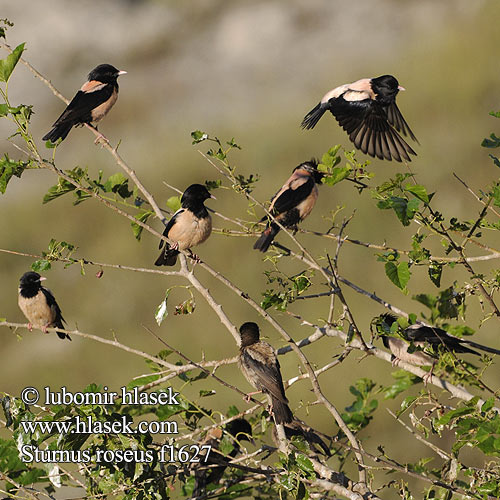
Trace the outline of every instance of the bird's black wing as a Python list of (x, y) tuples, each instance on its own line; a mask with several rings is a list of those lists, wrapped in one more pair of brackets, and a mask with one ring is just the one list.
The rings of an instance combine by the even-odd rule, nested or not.
[(450, 335), (444, 330), (440, 328), (421, 325), (412, 325), (404, 331), (406, 338), (413, 342), (425, 342), (439, 349), (439, 347), (451, 350), (458, 353), (469, 353), (478, 355), (477, 352), (463, 345), (462, 340)]
[[(168, 222), (163, 232), (163, 236), (168, 237), (168, 235), (173, 226), (175, 225), (177, 221), (177, 217), (187, 209), (183, 208), (179, 208), (181, 209), (177, 210)], [(162, 240), (160, 240), (159, 246), (160, 250), (162, 248), (164, 243), (166, 243)]]
[(60, 308), (56, 301), (55, 297), (50, 290), (44, 287), (41, 287), (41, 290), (44, 295), (48, 305), (56, 314), (56, 318), (54, 323), (56, 327), (63, 328), (63, 322), (65, 322)]
[(414, 135), (400, 111), (395, 101), (387, 108), (387, 118), (389, 123), (405, 136), (409, 135), (415, 142), (419, 143), (418, 139)]
[(311, 194), (312, 189), (314, 188), (315, 182), (312, 177), (308, 177), (305, 182), (295, 189), (288, 188), (281, 193), (273, 203), (273, 213), (278, 214), (286, 212), (296, 207)]
[(256, 354), (252, 352), (252, 347), (243, 350), (242, 356), (243, 358), (242, 362), (243, 362), (247, 370), (251, 374), (257, 389), (268, 393), (277, 399), (283, 402), (287, 402), (288, 401), (285, 395), (283, 383), (278, 360), (276, 358), (270, 363), (261, 362), (259, 353)]
[(346, 101), (341, 95), (338, 99), (330, 99), (330, 110), (340, 125), (348, 134), (350, 139), (356, 147), (366, 154), (381, 159), (401, 161), (411, 161), (409, 154), (416, 155), (415, 151), (410, 147), (390, 124), (385, 109), (378, 103), (370, 98), (358, 101)]
[(67, 123), (76, 124), (89, 122), (92, 120), (91, 116), (91, 112), (93, 109), (107, 101), (111, 96), (115, 87), (110, 84), (104, 84), (98, 90), (84, 92), (84, 91), (79, 90), (65, 110), (52, 126), (56, 126)]

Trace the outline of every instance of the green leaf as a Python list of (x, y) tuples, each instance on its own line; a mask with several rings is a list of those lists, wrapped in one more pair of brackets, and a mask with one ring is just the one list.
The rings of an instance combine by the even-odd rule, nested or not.
[(181, 197), (179, 196), (173, 196), (167, 199), (166, 203), (167, 207), (172, 211), (175, 212), (181, 208)]
[(500, 138), (498, 137), (493, 133), (490, 135), (490, 139), (486, 138), (482, 141), (481, 146), (488, 148), (495, 148), (500, 147)]
[(0, 159), (0, 192), (5, 193), (8, 184), (13, 175), (20, 178), (25, 169), (27, 168), (28, 164), (21, 161), (17, 161), (10, 159), (7, 153), (5, 153), (3, 158)]
[(22, 43), (16, 47), (13, 51), (6, 59), (0, 60), (0, 81), (7, 83), (13, 71), (19, 60), (24, 49), (25, 43)]
[(32, 271), (39, 272), (43, 272), (43, 271), (51, 269), (51, 262), (45, 259), (39, 259), (34, 262), (31, 266)]
[(425, 187), (421, 185), (415, 185), (407, 184), (405, 187), (405, 191), (407, 191), (415, 195), (417, 198), (425, 203), (429, 203), (429, 197), (428, 195)]
[(432, 261), (428, 269), (429, 276), (434, 285), (439, 288), (440, 286), (443, 266), (442, 264)]
[(408, 389), (414, 385), (420, 382), (421, 379), (415, 375), (404, 370), (400, 370), (391, 374), (397, 380), (393, 385), (388, 387), (384, 389), (384, 399), (393, 399), (402, 392), (406, 391)]
[(492, 160), (494, 164), (498, 167), (500, 167), (500, 159), (497, 157), (491, 154), (489, 154), (489, 156)]
[(160, 326), (161, 324), (168, 315), (167, 305), (167, 301), (170, 293), (171, 292), (171, 288), (170, 288), (166, 291), (164, 300), (161, 302), (157, 308), (155, 315), (155, 319), (158, 325)]
[(461, 417), (472, 414), (476, 411), (473, 407), (466, 406), (464, 407), (458, 408), (450, 411), (437, 420), (436, 424), (440, 426), (444, 426), (450, 423), (453, 419)]
[(321, 183), (332, 186), (336, 184), (346, 178), (349, 174), (352, 169), (348, 166), (344, 167), (337, 167), (333, 168), (331, 175), (324, 176)]
[(45, 204), (67, 193), (75, 190), (76, 188), (74, 185), (63, 178), (60, 177), (57, 184), (49, 188), (48, 192), (43, 197), (42, 203)]
[[(142, 233), (142, 232), (144, 228), (138, 224), (131, 222), (131, 224), (135, 238), (139, 241), (140, 241)], [(144, 223), (146, 223), (150, 216), (155, 214), (154, 213), (153, 211), (146, 211), (134, 216), (136, 219)]]
[(497, 118), (500, 118), (500, 111), (496, 112), (493, 111), (489, 112), (489, 115), (493, 116)]
[(402, 262), (396, 265), (394, 262), (387, 262), (385, 265), (385, 272), (388, 277), (396, 286), (402, 290), (405, 288), (410, 278), (411, 274), (408, 267), (408, 263)]
[(308, 457), (302, 454), (297, 454), (295, 458), (298, 466), (301, 470), (307, 474), (311, 474), (314, 473), (314, 467), (312, 463)]
[(204, 132), (197, 130), (190, 133), (193, 140), (192, 143), (193, 145), (205, 141), (207, 138), (208, 140), (208, 134)]
[(6, 104), (0, 104), (0, 117), (3, 117), (8, 115), (9, 110), (9, 106)]
[(339, 156), (337, 155), (339, 150), (341, 146), (337, 145), (328, 150), (322, 157), (320, 164), (318, 166), (318, 171), (329, 172), (331, 168), (335, 167), (341, 160)]
[(115, 173), (109, 177), (107, 181), (103, 185), (103, 189), (107, 192), (111, 192), (119, 194), (124, 200), (129, 197), (134, 193), (128, 189), (128, 179), (121, 173)]

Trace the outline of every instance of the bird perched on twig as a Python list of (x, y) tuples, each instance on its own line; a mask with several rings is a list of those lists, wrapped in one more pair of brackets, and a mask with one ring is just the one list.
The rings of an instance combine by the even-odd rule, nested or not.
[[(47, 279), (34, 272), (30, 271), (23, 274), (20, 279), (20, 283), (18, 295), (18, 304), (21, 310), (29, 322), (28, 327), (30, 331), (35, 327), (40, 329), (47, 334), (47, 328), (51, 327), (64, 329), (63, 321), (65, 322), (60, 309), (56, 301), (54, 296), (50, 290), (42, 286), (41, 282)], [(58, 338), (71, 340), (70, 336), (66, 333), (57, 331)]]
[(52, 129), (41, 140), (54, 142), (55, 144), (59, 139), (64, 140), (73, 126), (81, 125), (86, 123), (90, 124), (91, 122), (98, 123), (110, 110), (116, 102), (118, 95), (118, 88), (117, 78), (121, 75), (126, 74), (126, 71), (121, 71), (108, 64), (101, 64), (92, 70), (89, 74), (87, 80), (73, 98), (64, 111), (55, 122)]
[(205, 494), (207, 485), (218, 483), (222, 477), (226, 468), (230, 465), (230, 459), (236, 457), (240, 452), (240, 442), (245, 441), (252, 442), (252, 427), (245, 419), (239, 418), (228, 423), (225, 427), (224, 431), (234, 437), (233, 448), (230, 453), (226, 456), (219, 452), (220, 442), (223, 436), (223, 430), (219, 427), (210, 430), (202, 444), (212, 446), (206, 462), (204, 460), (204, 456), (200, 456), (200, 461), (201, 467), (196, 467), (195, 472), (195, 485), (193, 490), (192, 497), (198, 497)]
[(312, 129), (326, 111), (330, 111), (342, 128), (346, 131), (356, 148), (369, 155), (381, 159), (411, 162), (410, 155), (416, 155), (415, 151), (409, 146), (399, 133), (410, 136), (414, 141), (418, 141), (400, 112), (396, 103), (396, 97), (399, 91), (405, 90), (392, 75), (384, 75), (376, 78), (365, 78), (349, 84), (345, 84), (327, 92), (318, 105), (314, 108), (304, 117), (301, 126), (306, 129)]
[[(318, 189), (317, 184), (321, 183), (321, 180), (324, 174), (317, 170), (317, 160), (313, 159), (297, 166), (290, 177), (272, 199), (269, 211), (284, 227), (291, 228), (295, 227), (310, 214), (315, 204), (318, 197)], [(262, 252), (266, 252), (281, 228), (275, 222), (270, 220), (267, 224), (266, 228), (256, 242), (253, 248)], [(261, 222), (265, 220), (267, 216), (261, 218)]]
[[(493, 354), (500, 354), (500, 350), (495, 349), (466, 339), (455, 337), (449, 334), (441, 328), (428, 326), (420, 324), (413, 324), (402, 330), (401, 333), (402, 338), (398, 338), (385, 335), (381, 335), (385, 347), (390, 349), (394, 357), (393, 364), (397, 364), (400, 360), (417, 366), (434, 365), (436, 360), (436, 356), (439, 351), (450, 351), (456, 353), (464, 353), (480, 355), (476, 350), (469, 348), (472, 347)], [(397, 317), (391, 314), (387, 313), (379, 316), (379, 321), (384, 322), (388, 330), (397, 321)], [(411, 344), (419, 349), (413, 350), (409, 349)]]
[(253, 322), (245, 322), (240, 328), (241, 341), (238, 362), (242, 372), (248, 381), (257, 391), (267, 394), (271, 402), (271, 408), (270, 412), (273, 416), (276, 424), (290, 423), (293, 419), (293, 415), (288, 405), (288, 401), (286, 397), (279, 364), (275, 350), (269, 343), (260, 340), (260, 333), (258, 325)]
[[(156, 267), (163, 265), (170, 266), (175, 265), (180, 250), (189, 250), (193, 247), (202, 243), (210, 236), (212, 229), (212, 219), (205, 206), (204, 201), (210, 198), (216, 198), (208, 192), (205, 186), (198, 184), (192, 184), (184, 192), (181, 199), (181, 208), (177, 210), (167, 224), (163, 233), (163, 235), (173, 242), (171, 245), (161, 240), (159, 246), (160, 250), (165, 244), (164, 248), (155, 262)], [(196, 261), (198, 256), (193, 255)]]

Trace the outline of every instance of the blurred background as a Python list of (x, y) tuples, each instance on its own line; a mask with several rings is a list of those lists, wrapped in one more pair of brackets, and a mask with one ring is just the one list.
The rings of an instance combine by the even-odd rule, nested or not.
[[(198, 152), (208, 150), (205, 143), (193, 147), (189, 132), (199, 129), (228, 141), (232, 136), (243, 149), (230, 154), (240, 174), (261, 176), (253, 194), (263, 202), (273, 195), (296, 165), (340, 142), (348, 150), (353, 147), (331, 116), (325, 116), (312, 133), (299, 129), (301, 119), (330, 88), (362, 78), (392, 73), (407, 90), (398, 96), (398, 105), (420, 142), (412, 167), (418, 182), (439, 193), (433, 204), (447, 216), (473, 220), (482, 208), (452, 176), (455, 171), (477, 192), (499, 176), (480, 142), (499, 125), (487, 112), (499, 109), (498, 92), (500, 76), (495, 47), (500, 47), (499, 2), (485, 0), (442, 2), (427, 0), (342, 2), (337, 0), (281, 1), (208, 0), (172, 1), (109, 0), (105, 2), (52, 0), (48, 3), (19, 0), (2, 5), (2, 15), (16, 24), (6, 35), (11, 47), (26, 41), (24, 57), (70, 99), (95, 65), (107, 62), (129, 73), (121, 78), (119, 102), (99, 128), (115, 144), (121, 141), (119, 151), (162, 206), (174, 193), (163, 181), (183, 190), (191, 183), (219, 179), (219, 174)], [(152, 354), (163, 348), (142, 327), (146, 324), (193, 359), (215, 359), (237, 354), (235, 342), (196, 292), (197, 309), (192, 316), (173, 316), (174, 305), (190, 297), (186, 290), (176, 289), (169, 298), (170, 315), (158, 329), (153, 316), (168, 287), (185, 282), (157, 276), (105, 269), (102, 279), (95, 279), (96, 268), (88, 267), (83, 277), (77, 265), (67, 268), (57, 262), (45, 274), (71, 328), (117, 340)], [(31, 170), (12, 180), (5, 195), (0, 196), (0, 248), (40, 254), (52, 238), (79, 246), (76, 256), (96, 261), (151, 268), (159, 250), (157, 240), (145, 232), (140, 243), (134, 240), (129, 222), (91, 200), (73, 208), (71, 194), (42, 206), (42, 197), (57, 180), (50, 172)], [(2, 330), (1, 390), (17, 396), (27, 384), (79, 391), (92, 382), (116, 389), (149, 370), (140, 358), (79, 337), (64, 343), (54, 335)], [(341, 216), (355, 215), (346, 232), (352, 238), (409, 249), (416, 226), (403, 228), (392, 212), (378, 210), (368, 192), (360, 196), (351, 183), (321, 187), (319, 204), (302, 227), (323, 232), (331, 226), (325, 217), (339, 206), (345, 206)], [(425, 308), (410, 298), (417, 293), (438, 293), (424, 269), (414, 269), (406, 297), (387, 279), (372, 250), (345, 244), (340, 256), (340, 274), (409, 312), (421, 313)], [(257, 300), (268, 286), (263, 271), (271, 268), (252, 247), (253, 239), (214, 235), (197, 253)], [(40, 141), (65, 106), (22, 65), (18, 65), (8, 86), (11, 103), (33, 104), (32, 130), (47, 158), (52, 154)], [(390, 384), (392, 368), (386, 363), (355, 354), (320, 379), (328, 397), (341, 410), (354, 399), (348, 390), (358, 377), (370, 377), (378, 384)], [(93, 144), (94, 136), (84, 129), (74, 129), (55, 153), (59, 168), (87, 167), (94, 178), (102, 168), (106, 177), (120, 170), (108, 153)], [(415, 442), (409, 449), (407, 432), (386, 418), (384, 407), (398, 409), (401, 400), (382, 402), (377, 417), (364, 435), (372, 452), (380, 442), (402, 462), (417, 460), (428, 451)], [(0, 253), (3, 285), (0, 289), (0, 316), (23, 323), (16, 293), (19, 277), (30, 268), (33, 259)], [(263, 325), (263, 334), (277, 348), (283, 343), (247, 306), (199, 269), (197, 273), (236, 325), (256, 319)], [(338, 430), (324, 407), (305, 408), (314, 398), (307, 381), (295, 384), (287, 393), (299, 416), (329, 435)], [(220, 190), (208, 205), (229, 216), (248, 218), (246, 201), (230, 190)], [(489, 321), (479, 330), (480, 307), (472, 298), (466, 323), (477, 331), (476, 341), (499, 347), (497, 322)], [(369, 322), (382, 311), (374, 302), (344, 290), (360, 327), (369, 337)], [(223, 411), (231, 404), (247, 407), (236, 394), (207, 379), (192, 390), (193, 398), (201, 388), (218, 390), (211, 403)], [(313, 322), (328, 315), (328, 298), (294, 303), (289, 309)], [(313, 363), (322, 366), (341, 350), (340, 340), (325, 339), (305, 351)], [(374, 184), (406, 169), (401, 164), (373, 160)], [(297, 341), (312, 331), (283, 313), (273, 313)], [(302, 235), (301, 240), (315, 255), (336, 250), (333, 241)], [(1, 150), (18, 159), (21, 155), (5, 138), (13, 132), (5, 119), (0, 121)], [(234, 365), (221, 368), (218, 374), (248, 392), (249, 387)], [(297, 374), (299, 361), (290, 353), (280, 361), (285, 379)], [(443, 272), (442, 289), (467, 278), (459, 267)], [(499, 387), (498, 364), (485, 373), (485, 382)], [(282, 264), (289, 273), (303, 270), (297, 262)], [(499, 264), (476, 264), (476, 272), (485, 272)], [(216, 218), (214, 226), (235, 228)], [(468, 451), (470, 464), (475, 462), (474, 451)], [(161, 231), (161, 223), (150, 219), (154, 227)], [(426, 245), (438, 249), (438, 239)], [(470, 255), (482, 253), (469, 247)]]

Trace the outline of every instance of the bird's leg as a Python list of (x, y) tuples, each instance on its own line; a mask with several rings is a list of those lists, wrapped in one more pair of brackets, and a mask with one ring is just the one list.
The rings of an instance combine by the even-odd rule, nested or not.
[(94, 144), (105, 143), (109, 145), (109, 141), (103, 134), (99, 132), (97, 126), (94, 126), (95, 129), (98, 133), (98, 135), (94, 142)]
[(193, 259), (194, 263), (194, 265), (201, 262), (201, 260), (198, 255), (193, 253), (190, 249), (188, 249), (190, 257)]
[(434, 361), (429, 372), (423, 377), (423, 382), (425, 387), (433, 377), (433, 373), (436, 363), (436, 361)]
[(45, 325), (43, 325), (41, 329), (43, 333), (47, 334), (48, 332), (47, 328), (51, 325), (47, 324)]
[(255, 395), (262, 393), (262, 391), (256, 391), (248, 393), (242, 397), (248, 403), (250, 402), (250, 398)]
[(28, 322), (28, 329), (31, 333), (33, 329), (33, 326), (31, 322)]
[(392, 358), (391, 363), (393, 367), (397, 367), (401, 361), (401, 359), (396, 356), (393, 355)]

